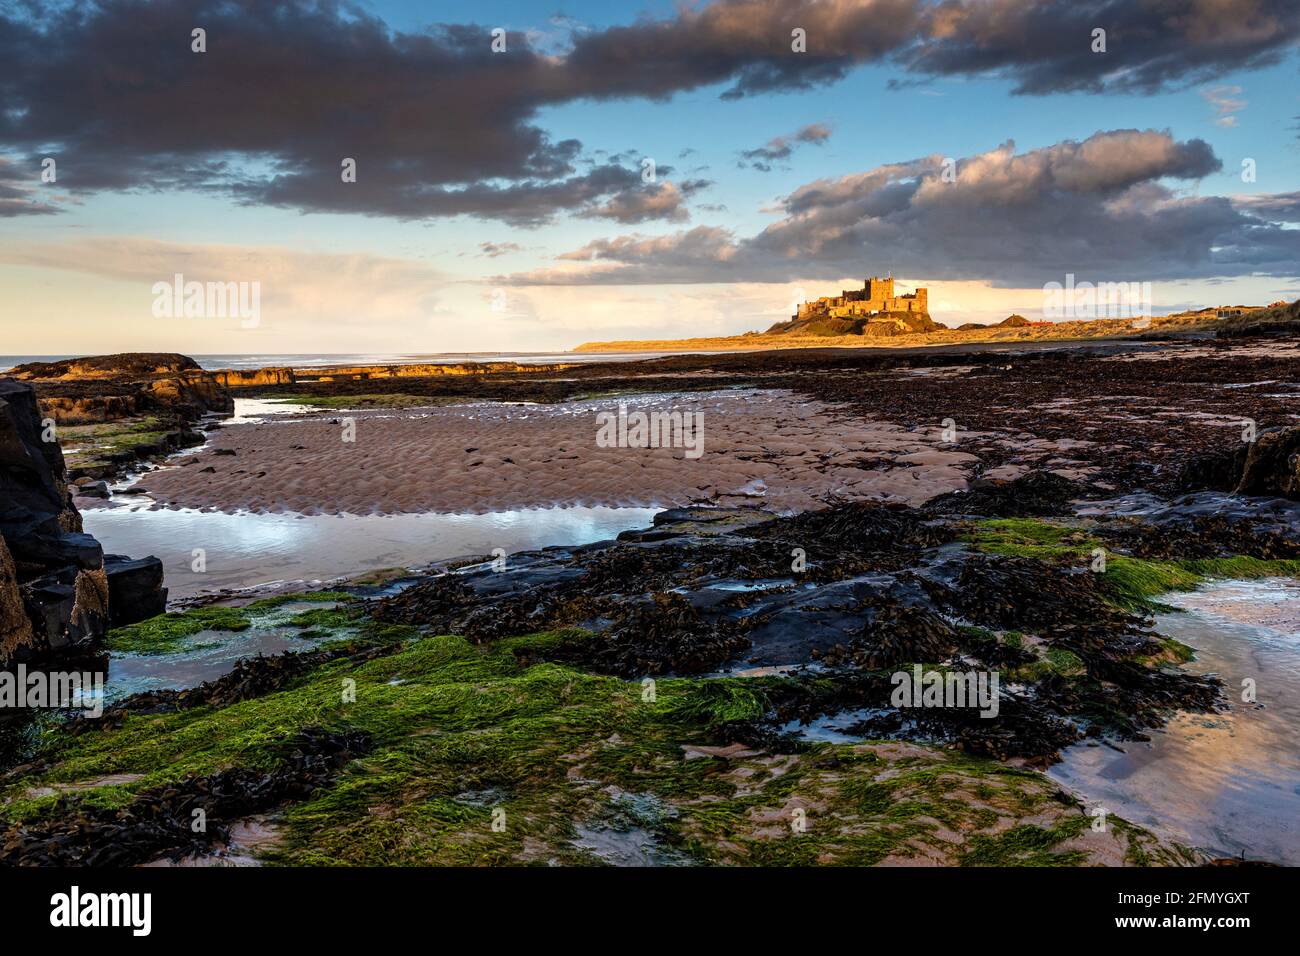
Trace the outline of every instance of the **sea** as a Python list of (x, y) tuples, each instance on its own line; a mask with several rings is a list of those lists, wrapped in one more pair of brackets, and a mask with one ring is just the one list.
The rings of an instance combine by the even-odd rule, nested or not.
[[(627, 361), (659, 357), (677, 353), (667, 352), (649, 352), (585, 353), (560, 351), (556, 352), (480, 352), (411, 354), (358, 353), (238, 354), (190, 355), (203, 369), (251, 369), (269, 367), (314, 368), (320, 367), (401, 364), (456, 364), (472, 362), (516, 362), (530, 364), (586, 363), (591, 362)], [(36, 362), (52, 362), (81, 356), (66, 354), (0, 356), (0, 374), (19, 365)]]

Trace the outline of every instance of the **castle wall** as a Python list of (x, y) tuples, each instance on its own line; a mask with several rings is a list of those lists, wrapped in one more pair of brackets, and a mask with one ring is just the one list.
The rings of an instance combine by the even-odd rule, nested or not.
[(871, 277), (865, 280), (863, 290), (843, 290), (840, 296), (822, 297), (799, 305), (795, 318), (804, 318), (814, 315), (825, 315), (836, 318), (851, 318), (889, 312), (928, 312), (928, 289), (918, 288), (914, 293), (903, 296), (894, 295), (894, 278)]

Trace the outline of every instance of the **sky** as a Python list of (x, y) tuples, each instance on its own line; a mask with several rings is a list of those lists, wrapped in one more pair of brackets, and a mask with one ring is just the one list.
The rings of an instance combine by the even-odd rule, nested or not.
[[(932, 317), (948, 324), (1041, 314), (1048, 282), (1150, 282), (1153, 311), (1300, 298), (1300, 3), (1284, 0), (725, 0), (708, 3), (619, 2), (335, 3), (204, 0), (35, 3), (0, 0), (0, 353), (11, 355), (160, 350), (197, 354), (519, 352), (566, 349), (585, 341), (737, 334), (788, 318), (795, 303), (891, 273), (902, 291), (927, 286)], [(236, 284), (251, 308), (239, 316), (170, 301), (177, 274), (183, 283)]]

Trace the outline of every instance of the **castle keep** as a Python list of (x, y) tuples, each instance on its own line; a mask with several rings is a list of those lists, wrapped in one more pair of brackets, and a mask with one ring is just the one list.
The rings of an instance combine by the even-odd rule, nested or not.
[(797, 320), (814, 316), (825, 316), (833, 318), (859, 318), (881, 313), (928, 313), (928, 289), (919, 287), (914, 294), (895, 296), (893, 278), (873, 277), (866, 279), (862, 290), (843, 290), (840, 296), (820, 298), (801, 304), (793, 318)]

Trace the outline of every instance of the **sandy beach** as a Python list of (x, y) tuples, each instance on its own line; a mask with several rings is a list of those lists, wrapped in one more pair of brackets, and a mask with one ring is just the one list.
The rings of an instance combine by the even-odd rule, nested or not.
[[(209, 445), (142, 479), (138, 486), (162, 506), (228, 511), (375, 514), (442, 512), (473, 513), (548, 506), (667, 507), (709, 502), (729, 506), (750, 504), (785, 513), (823, 507), (828, 499), (900, 501), (913, 505), (967, 485), (967, 469), (977, 458), (943, 442), (940, 428), (908, 430), (887, 422), (864, 419), (835, 406), (776, 390), (730, 390), (688, 395), (656, 395), (583, 401), (554, 406), (478, 404), (377, 411), (311, 413), (225, 427), (213, 433)], [(616, 413), (621, 401), (628, 409), (702, 415), (703, 452), (697, 459), (688, 457), (684, 448), (599, 447), (597, 439), (599, 413)], [(348, 420), (354, 421), (353, 441), (344, 441)]]

